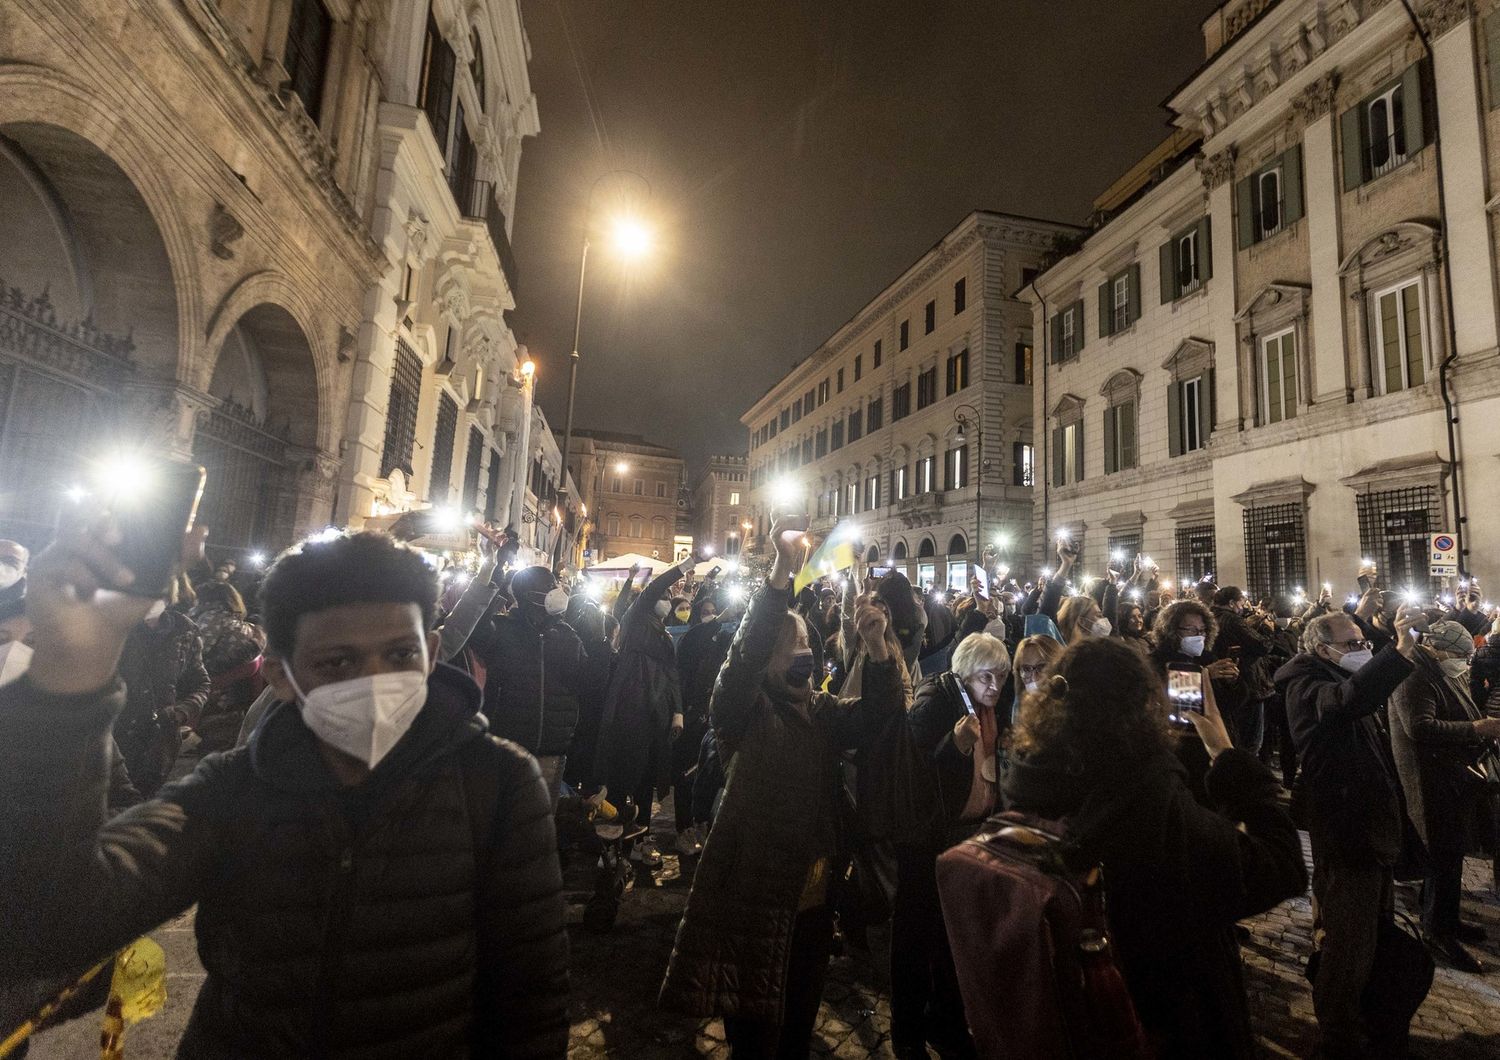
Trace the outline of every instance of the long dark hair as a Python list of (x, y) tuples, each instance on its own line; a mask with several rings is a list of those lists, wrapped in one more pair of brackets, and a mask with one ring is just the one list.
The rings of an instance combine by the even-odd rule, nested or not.
[(886, 604), (890, 614), (890, 628), (895, 632), (905, 651), (910, 651), (920, 638), (925, 627), (925, 616), (915, 598), (911, 584), (905, 575), (897, 570), (880, 579), (874, 594)]
[(1024, 696), (1018, 720), (1011, 733), (1009, 746), (1016, 755), (1061, 758), (1070, 769), (1088, 775), (1119, 770), (1123, 763), (1141, 762), (1167, 750), (1170, 740), (1160, 683), (1139, 651), (1117, 638), (1087, 638), (1066, 648), (1050, 666), (1037, 692)]

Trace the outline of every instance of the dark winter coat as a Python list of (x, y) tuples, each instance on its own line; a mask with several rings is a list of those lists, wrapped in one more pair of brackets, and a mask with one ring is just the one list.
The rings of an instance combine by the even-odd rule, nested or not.
[(406, 735), (361, 785), (347, 789), (333, 776), (295, 706), (273, 707), (245, 748), (206, 757), (192, 774), (99, 827), (106, 784), (108, 728), (125, 695), (120, 685), (93, 695), (61, 697), (40, 694), (24, 679), (0, 690), (0, 935), (8, 972), (42, 976), (76, 972), (197, 903), (197, 947), (207, 975), (177, 1055), (189, 1058), (308, 1056), (348, 1058), (564, 1057), (567, 1040), (567, 952), (560, 878), (548, 795), (531, 756), (486, 734), (478, 716), (479, 692), (467, 677), (441, 666), (429, 681), (429, 699)]
[(1394, 864), (1400, 852), (1403, 833), (1401, 794), (1387, 739), (1378, 711), (1414, 667), (1390, 645), (1380, 650), (1359, 672), (1351, 674), (1311, 653), (1298, 654), (1275, 673), (1276, 686), (1284, 695), (1289, 728), (1302, 765), (1294, 800), (1309, 827), (1329, 849), (1347, 858)]
[(1459, 854), (1492, 846), (1494, 829), (1487, 800), (1481, 800), (1482, 790), (1466, 766), (1476, 761), (1485, 744), (1474, 735), (1472, 723), (1484, 716), (1469, 697), (1466, 679), (1462, 686), (1449, 679), (1427, 651), (1418, 651), (1416, 669), (1391, 695), (1388, 708), (1393, 756), (1405, 794), (1409, 817), (1429, 850), (1437, 854)]
[(483, 708), (493, 734), (516, 743), (537, 756), (567, 754), (580, 716), (580, 700), (602, 696), (609, 674), (610, 658), (602, 643), (590, 654), (572, 628), (561, 620), (550, 620), (540, 629), (518, 609), (477, 628), (469, 643), (484, 664), (486, 672)]
[(595, 763), (596, 777), (621, 798), (638, 790), (646, 780), (662, 790), (670, 783), (670, 728), (672, 716), (682, 711), (677, 662), (671, 637), (653, 609), (682, 574), (675, 566), (655, 578), (632, 602), (621, 620), (618, 652), (605, 699)]
[(904, 669), (899, 659), (865, 663), (863, 697), (853, 702), (814, 692), (806, 716), (793, 704), (772, 700), (763, 681), (791, 600), (791, 592), (766, 586), (754, 596), (712, 693), (711, 714), (727, 776), (724, 798), (700, 859), (661, 991), (662, 1005), (696, 1016), (731, 1015), (779, 1023), (782, 1017), (792, 928), (812, 868), (819, 859), (828, 859), (830, 879), (838, 880), (848, 843), (840, 822), (839, 753), (872, 738), (882, 724), (906, 708)]
[(210, 689), (210, 678), (204, 663), (203, 642), (197, 626), (187, 617), (169, 609), (162, 614), (154, 629), (141, 622), (128, 636), (118, 671), (126, 687), (126, 703), (117, 725), (128, 732), (139, 726), (151, 726), (174, 708), (181, 713), (180, 724), (195, 725), (205, 705)]
[[(952, 831), (972, 832), (972, 828), (961, 827), (960, 818), (974, 782), (972, 757), (959, 750), (953, 739), (954, 726), (967, 714), (956, 677), (952, 672), (942, 672), (923, 680), (916, 690), (907, 721), (914, 742), (931, 763), (937, 786), (939, 808), (937, 828), (944, 847), (961, 836)], [(1008, 708), (996, 710), (995, 717), (999, 730), (997, 748), (1002, 745), (1010, 720)], [(1001, 704), (1008, 704), (1011, 700), (1002, 693)], [(996, 765), (998, 777), (999, 757), (997, 753)]]
[(1264, 911), (1306, 890), (1306, 874), (1296, 827), (1278, 804), (1279, 784), (1249, 753), (1231, 749), (1220, 754), (1207, 774), (1207, 787), (1220, 813), (1200, 805), (1187, 790), (1182, 765), (1169, 753), (1145, 762), (1121, 763), (1118, 773), (1091, 784), (1065, 770), (1026, 760), (1012, 761), (1001, 784), (1007, 807), (1051, 819), (1079, 816), (1110, 823), (1093, 829), (1078, 855), (1080, 865), (1102, 863), (1110, 935), (1135, 1007), (1162, 1060), (1257, 1057), (1246, 999), (1234, 922)]

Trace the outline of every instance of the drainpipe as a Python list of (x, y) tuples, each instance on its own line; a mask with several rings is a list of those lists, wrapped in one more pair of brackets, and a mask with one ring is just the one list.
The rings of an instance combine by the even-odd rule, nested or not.
[(1447, 461), (1452, 495), (1453, 529), (1457, 544), (1458, 571), (1461, 577), (1468, 578), (1465, 541), (1465, 523), (1456, 428), (1458, 419), (1450, 382), (1450, 370), (1457, 356), (1457, 345), (1451, 258), (1448, 243), (1441, 122), (1437, 115), (1437, 98), (1435, 78), (1435, 60), (1429, 35), (1414, 13), (1409, 0), (1401, 0), (1402, 6), (1417, 35), (1434, 75), (1433, 112), (1435, 117), (1433, 134), (1435, 175), (1437, 183), (1440, 239), (1442, 243), (1446, 330), (1448, 349), (1439, 371), (1440, 392), (1443, 400), (1449, 456)]
[[(1050, 331), (1047, 303), (1033, 280), (1029, 285), (1041, 306), (1041, 367), (1043, 398), (1041, 423), (1033, 422), (1034, 441), (1033, 450), (1035, 454), (1038, 429), (1040, 432), (1043, 452), (1042, 467), (1038, 469), (1033, 459), (1033, 487), (1035, 491), (1037, 479), (1041, 479), (1043, 517), (1043, 530), (1042, 539), (1044, 551), (1047, 538), (1047, 529), (1050, 525), (1049, 499), (1047, 474), (1050, 467), (1050, 454), (1048, 447), (1050, 436), (1046, 419), (1048, 395), (1048, 367), (1049, 361), (1047, 345)], [(1034, 338), (1033, 351), (1039, 348)]]

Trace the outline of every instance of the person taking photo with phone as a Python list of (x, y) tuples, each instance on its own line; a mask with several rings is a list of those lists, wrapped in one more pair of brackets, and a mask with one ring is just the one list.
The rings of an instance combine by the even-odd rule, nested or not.
[(1303, 632), (1302, 651), (1274, 673), (1281, 694), (1302, 768), (1293, 795), (1293, 810), (1309, 832), (1313, 858), (1314, 928), (1319, 957), (1311, 991), (1320, 1034), (1320, 1055), (1335, 1060), (1374, 1055), (1371, 1050), (1404, 1047), (1405, 1029), (1370, 1024), (1360, 1002), (1373, 968), (1380, 920), (1393, 908), (1392, 869), (1402, 851), (1403, 811), (1399, 781), (1379, 712), (1396, 688), (1413, 673), (1417, 647), (1412, 627), (1420, 620), (1416, 610), (1402, 606), (1393, 617), (1393, 639), (1376, 652), (1354, 618), (1340, 611), (1312, 618)]
[(184, 1057), (357, 1056), (367, 1057), (564, 1056), (567, 1043), (567, 944), (554, 830), (547, 792), (529, 754), (486, 733), (478, 688), (466, 675), (436, 663), (438, 579), (420, 554), (381, 534), (359, 533), (304, 543), (278, 557), (261, 594), (270, 678), (279, 699), (242, 748), (205, 757), (193, 773), (105, 824), (109, 726), (126, 698), (117, 670), (127, 637), (154, 605), (149, 597), (126, 594), (138, 577), (119, 560), (115, 527), (100, 522), (69, 532), (36, 558), (27, 598), (37, 646), (26, 676), (0, 689), (0, 939), (10, 975), (73, 975), (196, 904), (197, 948), (207, 975), (177, 1055)]

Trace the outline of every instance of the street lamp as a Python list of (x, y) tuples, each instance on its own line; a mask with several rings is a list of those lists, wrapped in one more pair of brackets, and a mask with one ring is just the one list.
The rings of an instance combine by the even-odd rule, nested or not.
[(961, 446), (966, 444), (968, 430), (972, 428), (976, 436), (975, 480), (976, 486), (976, 539), (982, 560), (982, 553), (984, 537), (982, 514), (982, 473), (984, 468), (982, 423), (978, 409), (973, 404), (962, 404), (955, 409), (954, 418), (959, 428), (954, 440)]

